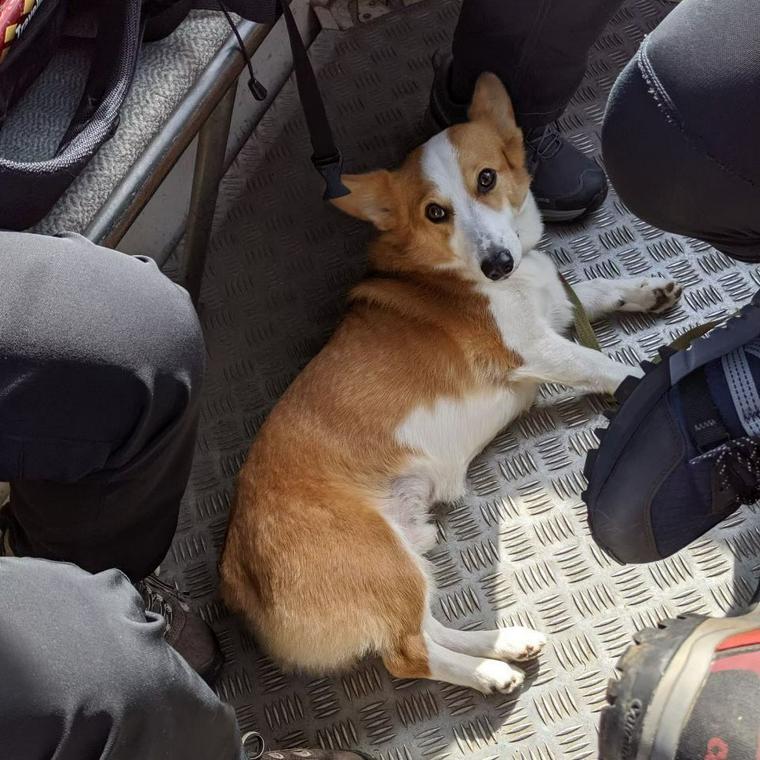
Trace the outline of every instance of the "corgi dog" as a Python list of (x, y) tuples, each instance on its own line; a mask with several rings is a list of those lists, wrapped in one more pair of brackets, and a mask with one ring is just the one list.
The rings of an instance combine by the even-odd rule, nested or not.
[[(261, 428), (241, 471), (220, 567), (224, 602), (248, 622), (265, 651), (284, 666), (322, 674), (344, 668), (366, 655), (377, 654), (394, 677), (436, 679), (486, 692), (510, 692), (523, 682), (524, 672), (513, 664), (538, 656), (546, 640), (541, 632), (521, 627), (460, 631), (444, 626), (430, 613), (431, 579), (425, 556), (437, 540), (428, 512), (435, 502), (456, 500), (465, 494), (468, 464), (498, 433), (533, 403), (540, 382), (560, 383), (587, 392), (612, 393), (625, 378), (640, 371), (562, 337), (573, 321), (573, 309), (550, 258), (534, 249), (542, 235), (542, 221), (531, 193), (522, 137), (508, 96), (498, 77), (485, 72), (478, 81), (465, 123), (452, 126), (413, 151), (399, 169), (343, 177), (350, 194), (333, 202), (344, 212), (372, 223), (380, 231), (370, 250), (370, 274), (350, 293), (347, 314), (330, 340), (290, 386)], [(613, 310), (659, 312), (673, 305), (682, 289), (669, 279), (638, 279), (584, 281), (574, 289), (591, 319)]]

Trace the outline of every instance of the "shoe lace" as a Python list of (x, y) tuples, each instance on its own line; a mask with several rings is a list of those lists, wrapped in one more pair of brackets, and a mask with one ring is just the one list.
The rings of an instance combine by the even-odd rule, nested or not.
[(732, 491), (736, 496), (735, 502), (739, 504), (749, 504), (760, 498), (760, 438), (749, 436), (731, 440), (697, 457), (692, 461), (697, 462), (709, 459), (713, 460), (721, 489)]
[(562, 146), (562, 138), (556, 123), (552, 123), (545, 126), (531, 129), (525, 131), (525, 144), (527, 152), (534, 162), (551, 158), (556, 155)]
[(174, 617), (174, 605), (179, 604), (186, 612), (190, 607), (183, 601), (181, 593), (176, 587), (161, 580), (156, 575), (151, 575), (135, 584), (135, 586), (143, 599), (145, 610), (161, 615), (166, 622), (165, 634), (171, 629)]

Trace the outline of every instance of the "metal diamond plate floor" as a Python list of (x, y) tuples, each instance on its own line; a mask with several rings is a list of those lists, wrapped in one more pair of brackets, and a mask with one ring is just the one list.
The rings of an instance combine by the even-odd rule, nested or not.
[[(394, 680), (372, 659), (337, 677), (310, 678), (285, 674), (258, 652), (254, 640), (218, 601), (216, 565), (235, 477), (253, 434), (294, 375), (322, 345), (339, 317), (345, 291), (362, 273), (368, 229), (320, 202), (320, 184), (310, 167), (304, 126), (292, 81), (283, 91), (224, 181), (203, 295), (203, 318), (209, 349), (209, 370), (197, 457), (176, 540), (166, 564), (219, 635), (228, 662), (217, 692), (235, 706), (243, 730), (260, 730), (270, 746), (357, 746), (383, 760), (529, 758), (533, 760), (595, 757), (597, 721), (608, 679), (633, 630), (679, 612), (725, 613), (748, 599), (760, 556), (760, 515), (757, 508), (744, 510), (674, 558), (651, 566), (621, 567), (611, 562), (591, 541), (581, 500), (583, 455), (596, 441), (593, 429), (604, 423), (599, 399), (574, 397), (560, 387), (545, 387), (539, 405), (501, 434), (473, 464), (466, 499), (437, 513), (441, 540), (432, 554), (439, 588), (434, 613), (452, 626), (475, 628), (498, 622), (530, 624), (551, 634), (548, 650), (530, 676), (530, 686), (519, 695), (487, 697), (468, 690), (431, 682)], [(430, 56), (449, 41), (459, 7), (455, 0), (427, 1), (346, 33), (322, 32), (311, 51), (351, 171), (393, 164), (417, 141), (431, 76)], [(551, 227), (542, 243), (568, 277), (654, 274), (675, 276), (686, 288), (683, 303), (662, 321), (638, 315), (597, 324), (605, 350), (628, 361), (641, 360), (685, 328), (735, 309), (760, 286), (758, 269), (733, 262), (704, 244), (663, 233), (632, 217), (612, 192), (604, 206), (582, 225)], [(597, 155), (599, 127), (609, 86), (643, 37), (671, 6), (660, 0), (634, 0), (617, 14), (591, 54), (587, 77), (561, 122), (567, 136), (584, 151)]]

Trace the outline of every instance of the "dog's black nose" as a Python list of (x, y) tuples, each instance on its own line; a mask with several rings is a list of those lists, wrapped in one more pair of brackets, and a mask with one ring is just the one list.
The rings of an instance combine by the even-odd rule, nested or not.
[(500, 280), (508, 276), (514, 270), (514, 260), (512, 254), (507, 250), (495, 250), (489, 254), (481, 263), (481, 270), (486, 277), (494, 281)]

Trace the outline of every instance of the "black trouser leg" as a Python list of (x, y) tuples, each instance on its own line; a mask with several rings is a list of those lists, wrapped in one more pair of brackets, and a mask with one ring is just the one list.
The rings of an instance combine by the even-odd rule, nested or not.
[(53, 238), (17, 233), (0, 233), (0, 267), (3, 295), (0, 299), (0, 480), (11, 481), (11, 502), (8, 515), (10, 542), (15, 554), (69, 561), (93, 572), (117, 566), (135, 580), (149, 574), (164, 557), (175, 531), (180, 501), (189, 475), (194, 445), (204, 353), (199, 323), (186, 292), (163, 276), (152, 261), (98, 248), (79, 236)]
[(756, 0), (683, 0), (644, 42), (635, 58), (626, 66), (611, 92), (603, 128), (603, 153), (607, 171), (619, 196), (633, 212), (656, 227), (705, 240), (728, 255), (747, 260), (760, 260), (760, 12)]
[(0, 558), (0, 758), (8, 760), (238, 760), (243, 756), (235, 715), (164, 640), (164, 620), (145, 610), (140, 596), (122, 573), (112, 569), (93, 576), (72, 565), (36, 559)]
[(513, 101), (520, 125), (528, 128), (542, 126), (558, 118), (575, 92), (584, 75), (589, 50), (623, 0), (464, 0), (452, 47), (453, 57), (451, 76), (452, 95), (461, 102), (469, 102), (478, 75), (484, 71), (492, 71), (502, 79)]

